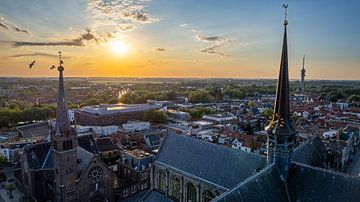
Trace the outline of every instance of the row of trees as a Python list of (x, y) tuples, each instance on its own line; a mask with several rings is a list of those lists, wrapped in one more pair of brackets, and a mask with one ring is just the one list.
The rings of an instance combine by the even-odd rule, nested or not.
[(157, 100), (176, 100), (177, 96), (177, 93), (173, 91), (163, 91), (158, 92), (154, 91), (155, 92), (149, 91), (132, 91), (124, 94), (119, 100), (121, 102), (127, 104), (134, 104), (145, 103), (147, 99), (148, 100), (150, 99)]
[(47, 106), (37, 107), (29, 107), (22, 110), (17, 109), (3, 108), (0, 109), (0, 128), (5, 127), (12, 127), (19, 123), (20, 122), (24, 122), (24, 123), (42, 120), (46, 120), (52, 118), (54, 118), (56, 114), (56, 109), (55, 105), (45, 105)]

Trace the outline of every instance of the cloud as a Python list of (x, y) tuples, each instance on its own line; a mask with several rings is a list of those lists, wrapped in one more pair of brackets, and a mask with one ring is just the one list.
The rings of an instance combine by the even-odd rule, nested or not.
[[(58, 55), (57, 54), (53, 54), (38, 52), (32, 52), (30, 53), (16, 54), (9, 57), (15, 58), (24, 57), (33, 57), (40, 56), (54, 58), (58, 58)], [(76, 57), (70, 56), (62, 56), (62, 58), (67, 59), (73, 59)]]
[(124, 18), (128, 18), (136, 22), (145, 23), (150, 23), (151, 21), (151, 20), (146, 14), (142, 13), (124, 13)]
[(30, 32), (24, 29), (21, 29), (17, 27), (15, 27), (15, 30), (18, 32), (22, 32), (28, 34), (30, 34)]
[(155, 51), (165, 51), (165, 49), (163, 48), (156, 48)]
[(211, 46), (201, 50), (200, 52), (211, 54), (215, 54), (222, 57), (230, 57), (230, 55), (225, 54), (218, 51), (220, 49), (224, 47), (229, 45), (232, 41), (229, 39), (226, 39), (222, 40), (215, 44)]
[(6, 24), (2, 22), (0, 22), (0, 27), (8, 31), (10, 31), (10, 30)]
[(30, 46), (85, 46), (89, 43), (93, 43), (98, 44), (106, 42), (114, 36), (110, 33), (107, 33), (99, 35), (96, 35), (92, 33), (89, 29), (88, 30), (87, 28), (86, 33), (80, 34), (80, 36), (76, 38), (68, 40), (59, 41), (51, 42), (37, 42), (17, 41), (13, 41), (12, 43), (13, 47)]
[(189, 25), (185, 23), (183, 24), (178, 25), (181, 27), (187, 27)]
[(223, 38), (219, 36), (207, 36), (199, 34), (198, 34), (194, 36), (195, 39), (199, 41), (208, 43), (212, 43), (214, 44), (199, 51), (203, 53), (214, 54), (223, 57), (229, 57), (231, 56), (220, 52), (219, 51), (219, 50), (231, 44), (232, 40), (227, 38)]
[(31, 34), (30, 31), (23, 29), (20, 28), (15, 25), (10, 23), (5, 20), (5, 18), (0, 16), (0, 26), (3, 30), (8, 31), (18, 32), (27, 34)]
[(93, 29), (97, 30), (104, 26), (108, 28), (110, 27), (114, 30), (112, 31), (123, 32), (132, 30), (136, 28), (138, 24), (152, 23), (158, 20), (152, 17), (151, 17), (147, 11), (147, 7), (148, 7), (151, 1), (149, 0), (89, 0), (87, 4), (88, 11), (91, 16)]
[(209, 42), (219, 41), (220, 39), (220, 37), (218, 36), (208, 36), (200, 35), (196, 35), (195, 38), (200, 41)]

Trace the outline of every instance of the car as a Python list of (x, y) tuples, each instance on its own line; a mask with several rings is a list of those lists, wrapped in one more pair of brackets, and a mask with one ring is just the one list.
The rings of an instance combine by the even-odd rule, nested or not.
[(4, 184), (0, 184), (0, 188), (2, 189), (6, 186)]

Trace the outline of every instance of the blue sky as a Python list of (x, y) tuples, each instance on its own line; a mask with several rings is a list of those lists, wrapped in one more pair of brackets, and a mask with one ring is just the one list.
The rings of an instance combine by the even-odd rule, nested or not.
[[(283, 18), (282, 1), (238, 0), (138, 0), (134, 1), (126, 0), (77, 0), (46, 0), (9, 0), (0, 2), (0, 76), (52, 76), (54, 72), (45, 71), (48, 65), (54, 62), (57, 50), (62, 50), (67, 57), (68, 71), (69, 76), (127, 76), (148, 77), (152, 76), (167, 77), (229, 77), (252, 78), (275, 78), (279, 63), (282, 33), (283, 29), (282, 24)], [(288, 31), (290, 71), (290, 77), (294, 79), (299, 77), (302, 55), (306, 54), (307, 78), (318, 79), (359, 79), (360, 75), (360, 5), (360, 1), (308, 0), (289, 1), (289, 27)], [(107, 47), (116, 40), (128, 45), (128, 53), (121, 55), (113, 54)], [(34, 58), (39, 61), (38, 68), (30, 72), (22, 67)]]

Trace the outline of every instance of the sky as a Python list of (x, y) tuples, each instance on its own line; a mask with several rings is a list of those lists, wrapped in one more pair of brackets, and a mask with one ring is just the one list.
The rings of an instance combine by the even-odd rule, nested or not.
[[(58, 64), (58, 51), (62, 52), (66, 76), (77, 77), (194, 77), (237, 78), (276, 78), (279, 69), (284, 17), (283, 1), (270, 0), (113, 0), (0, 0), (0, 76), (31, 77), (56, 76), (57, 72), (49, 69), (51, 65)], [(360, 1), (352, 0), (345, 1), (331, 0), (288, 0), (288, 42), (290, 79), (299, 79), (303, 55), (306, 55), (305, 67), (307, 79), (346, 79), (359, 80), (360, 76)], [(36, 63), (30, 70), (27, 65), (35, 59)]]

